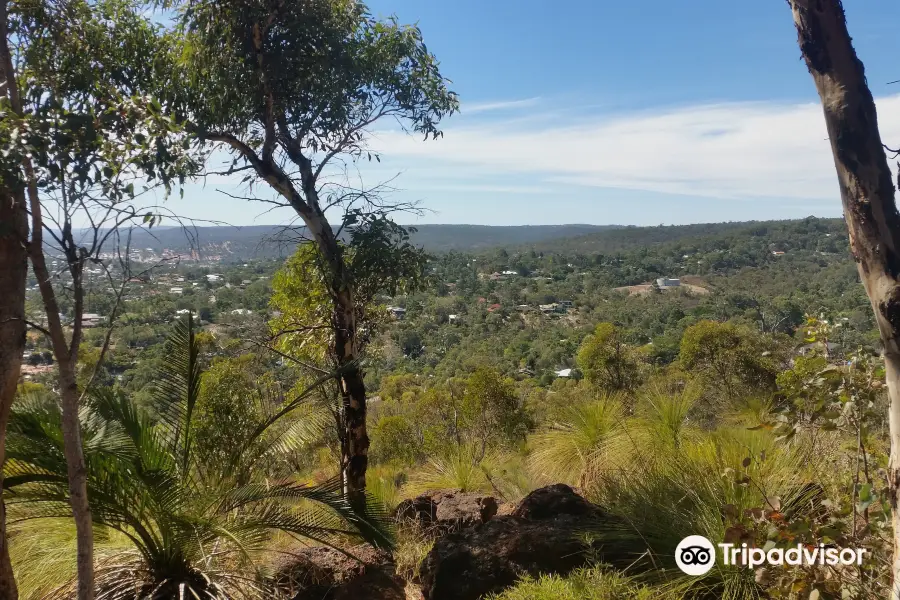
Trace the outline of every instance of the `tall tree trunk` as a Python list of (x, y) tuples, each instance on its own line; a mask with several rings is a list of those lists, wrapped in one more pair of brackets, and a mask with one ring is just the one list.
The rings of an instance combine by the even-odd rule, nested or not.
[[(25, 318), (25, 298), (26, 294), (28, 222), (24, 196), (20, 190), (10, 190), (0, 180), (0, 291), (0, 396), (0, 467), (5, 460), (6, 431), (12, 405), (16, 395), (26, 337)], [(17, 600), (18, 592), (9, 553), (5, 506), (2, 496), (2, 470), (0, 470), (0, 600)], [(0, 85), (5, 91), (4, 96), (9, 99), (11, 89), (8, 82), (14, 75), (8, 43), (8, 6), (6, 0), (1, 0), (0, 5)]]
[[(369, 442), (366, 429), (366, 394), (363, 371), (359, 365), (361, 346), (358, 337), (357, 308), (353, 281), (344, 263), (343, 251), (321, 206), (317, 185), (317, 175), (310, 160), (304, 156), (298, 143), (291, 138), (286, 126), (282, 126), (282, 142), (291, 161), (299, 168), (303, 191), (302, 197), (281, 167), (274, 162), (271, 155), (275, 142), (274, 137), (264, 145), (262, 159), (247, 145), (230, 135), (221, 133), (206, 134), (206, 140), (226, 143), (243, 156), (254, 168), (257, 174), (288, 201), (302, 220), (316, 244), (324, 261), (325, 277), (333, 305), (331, 320), (334, 336), (333, 355), (341, 372), (340, 385), (344, 415), (343, 426), (347, 452), (342, 468), (346, 495), (360, 507), (365, 498), (365, 480)], [(274, 131), (274, 117), (271, 113), (272, 106), (270, 101), (267, 129)]]
[(346, 450), (345, 463), (342, 467), (346, 496), (357, 506), (364, 506), (369, 442), (366, 426), (366, 391), (364, 381), (364, 374), (358, 363), (358, 353), (356, 349), (356, 316), (344, 307), (353, 303), (345, 301), (335, 306), (335, 352), (339, 366), (342, 370), (340, 383), (344, 416), (343, 421)]
[(82, 335), (82, 321), (84, 305), (83, 264), (76, 252), (70, 226), (64, 228), (68, 268), (72, 281), (74, 301), (71, 341), (67, 341), (59, 310), (59, 306), (46, 263), (42, 238), (42, 209), (31, 163), (26, 159), (24, 166), (32, 221), (29, 254), (42, 298), (47, 319), (47, 328), (57, 365), (59, 390), (62, 407), (62, 430), (69, 488), (69, 499), (76, 529), (77, 555), (77, 600), (95, 600), (94, 580), (92, 516), (87, 493), (87, 472), (84, 458), (80, 422), (78, 417), (80, 400), (75, 373)]
[(852, 252), (862, 281), (872, 305), (883, 345), (889, 401), (890, 453), (888, 480), (893, 512), (894, 544), (892, 599), (900, 599), (900, 477), (900, 216), (895, 203), (893, 182), (878, 129), (875, 104), (865, 78), (863, 65), (856, 55), (847, 28), (841, 0), (790, 0), (800, 48), (820, 96), (835, 163)]
[[(25, 343), (25, 298), (27, 267), (27, 258), (25, 243), (28, 234), (27, 217), (21, 193), (11, 193), (5, 189), (0, 194), (0, 288), (3, 292), (0, 296), (0, 466), (5, 461), (6, 431), (12, 405), (16, 395)], [(17, 600), (18, 593), (9, 553), (5, 505), (0, 495), (0, 600)], [(2, 493), (2, 470), (0, 470), (0, 493)]]
[[(23, 210), (21, 218), (26, 218), (24, 208), (26, 202), (31, 211), (31, 239), (22, 248), (30, 257), (44, 304), (52, 347), (58, 364), (58, 379), (62, 404), (62, 425), (67, 465), (71, 506), (76, 527), (77, 548), (78, 600), (94, 600), (93, 542), (92, 519), (87, 496), (86, 473), (78, 414), (79, 399), (75, 374), (81, 337), (84, 291), (81, 276), (82, 264), (77, 257), (70, 224), (65, 234), (69, 243), (68, 261), (75, 292), (75, 315), (71, 344), (67, 343), (59, 312), (59, 308), (44, 255), (42, 210), (35, 176), (30, 158), (25, 157), (22, 164), (26, 190), (19, 196)], [(15, 114), (22, 115), (23, 109), (8, 42), (8, 3), (4, 0), (0, 4), (0, 64), (10, 107)], [(5, 437), (5, 421), (0, 410), (0, 422)], [(4, 570), (2, 554), (0, 554), (0, 571)], [(6, 296), (7, 287), (0, 287)], [(7, 552), (5, 544), (0, 552)], [(19, 243), (26, 242), (23, 236)]]
[(78, 360), (81, 337), (83, 308), (83, 283), (81, 279), (81, 265), (73, 265), (69, 256), (75, 300), (73, 329), (71, 343), (67, 343), (59, 312), (59, 307), (43, 251), (40, 218), (41, 213), (36, 190), (32, 181), (29, 185), (33, 223), (30, 255), (44, 305), (54, 355), (57, 361), (58, 383), (62, 407), (62, 430), (69, 488), (69, 499), (76, 528), (77, 550), (78, 600), (93, 600), (95, 596), (94, 584), (92, 516), (87, 493), (87, 472), (83, 452), (83, 446), (79, 417), (79, 394), (75, 372)]
[(342, 475), (345, 493), (352, 503), (360, 507), (364, 506), (369, 442), (366, 425), (366, 393), (363, 371), (359, 364), (360, 350), (358, 338), (357, 309), (353, 293), (353, 285), (345, 268), (342, 250), (329, 223), (317, 209), (308, 224), (330, 271), (329, 286), (333, 304), (332, 325), (334, 332), (334, 346), (332, 350), (338, 366), (341, 371), (340, 381), (343, 415), (343, 443), (346, 449), (342, 462)]

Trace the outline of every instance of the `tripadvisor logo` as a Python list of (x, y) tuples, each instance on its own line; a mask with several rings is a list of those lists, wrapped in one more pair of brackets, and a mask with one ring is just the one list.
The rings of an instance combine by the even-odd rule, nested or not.
[(696, 576), (704, 575), (711, 570), (715, 563), (715, 547), (707, 538), (697, 535), (692, 535), (683, 539), (676, 548), (675, 555), (676, 564), (685, 574)]
[[(721, 550), (722, 564), (726, 566), (740, 566), (751, 568), (763, 565), (779, 566), (850, 565), (862, 565), (866, 549), (826, 547), (823, 543), (816, 546), (808, 546), (800, 543), (796, 547), (767, 549), (751, 547), (746, 544), (721, 543), (716, 546)], [(707, 538), (697, 535), (692, 535), (683, 539), (676, 548), (675, 555), (676, 565), (686, 574), (696, 576), (704, 575), (712, 569), (716, 561), (716, 548)]]

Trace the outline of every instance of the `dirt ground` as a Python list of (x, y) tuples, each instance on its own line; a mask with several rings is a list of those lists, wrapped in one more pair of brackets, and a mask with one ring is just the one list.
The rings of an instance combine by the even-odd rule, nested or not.
[[(682, 282), (681, 286), (670, 288), (660, 288), (663, 293), (673, 290), (682, 290), (690, 294), (697, 295), (707, 295), (711, 292), (706, 288), (699, 285)], [(630, 295), (649, 295), (652, 291), (652, 284), (639, 284), (641, 285), (627, 286), (615, 288), (615, 291), (619, 291), (626, 292)]]

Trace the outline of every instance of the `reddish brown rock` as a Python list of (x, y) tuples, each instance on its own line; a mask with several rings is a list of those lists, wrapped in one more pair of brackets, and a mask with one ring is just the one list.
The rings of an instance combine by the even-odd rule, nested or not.
[(494, 497), (476, 493), (459, 492), (455, 490), (430, 492), (400, 503), (394, 513), (396, 519), (401, 522), (415, 524), (425, 529), (432, 529), (439, 533), (444, 533), (483, 524), (496, 515), (498, 507), (497, 501)]
[(603, 510), (580, 497), (568, 486), (560, 484), (537, 490), (525, 498), (511, 515), (495, 517), (483, 524), (446, 535), (437, 540), (420, 567), (420, 576), (424, 598), (428, 600), (475, 600), (513, 585), (521, 575), (546, 573), (565, 574), (586, 564), (590, 553), (583, 534), (593, 524), (615, 522)]

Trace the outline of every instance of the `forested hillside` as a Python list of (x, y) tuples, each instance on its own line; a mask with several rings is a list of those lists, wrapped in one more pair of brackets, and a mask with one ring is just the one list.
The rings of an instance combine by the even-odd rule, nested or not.
[[(782, 28), (759, 29), (763, 5), (718, 3), (716, 12), (688, 3), (590, 3), (539, 10), (517, 5), (406, 3), (404, 10), (433, 11), (430, 25), (412, 24), (356, 0), (153, 2), (137, 0), (0, 0), (0, 600), (900, 600), (900, 214), (887, 158), (895, 141), (881, 140), (872, 90), (851, 42), (840, 0), (789, 1)], [(646, 227), (618, 225), (402, 225), (402, 218), (431, 209), (456, 222), (597, 221), (755, 217), (835, 214), (840, 196), (844, 217)], [(803, 102), (781, 72), (765, 78), (790, 14), (822, 107)], [(206, 224), (232, 217), (246, 224), (262, 212), (293, 226), (197, 227), (173, 212), (184, 204)], [(721, 101), (738, 79), (746, 98), (786, 88), (782, 101)], [(411, 190), (363, 184), (403, 170)], [(641, 69), (669, 87), (660, 94), (633, 86)], [(465, 68), (459, 84), (481, 96), (463, 103), (448, 70)], [(701, 64), (718, 69), (682, 84), (682, 75)], [(867, 49), (884, 33), (860, 28)], [(457, 52), (444, 63), (428, 47)]]
[[(366, 383), (370, 391), (371, 479), (375, 495), (391, 509), (401, 500), (430, 489), (456, 488), (515, 501), (535, 486), (556, 481), (578, 484), (602, 504), (619, 484), (613, 473), (594, 472), (593, 457), (621, 434), (648, 435), (644, 428), (657, 419), (694, 452), (704, 452), (705, 444), (733, 445), (740, 464), (744, 433), (733, 438), (729, 428), (782, 428), (798, 417), (789, 409), (799, 388), (825, 366), (878, 355), (877, 336), (840, 221), (809, 218), (803, 220), (661, 228), (628, 228), (545, 242), (431, 254), (425, 266), (425, 276), (414, 290), (377, 297), (369, 310), (372, 332), (366, 357)], [(252, 260), (243, 264), (188, 262), (156, 268), (147, 280), (131, 286), (97, 380), (145, 407), (154, 406), (158, 374), (172, 368), (171, 328), (191, 315), (199, 363), (204, 370), (197, 398), (197, 444), (213, 457), (224, 447), (244, 445), (250, 427), (311, 382), (313, 364), (326, 365), (320, 338), (296, 330), (315, 326), (318, 300), (303, 252), (289, 260)], [(321, 420), (336, 396), (323, 387), (283, 427), (305, 426), (302, 444), (311, 449), (286, 463), (317, 480), (328, 480), (339, 463), (333, 428)], [(50, 385), (49, 348), (39, 335), (29, 341), (29, 386)], [(431, 542), (402, 528), (401, 552), (412, 553), (400, 567), (416, 571)], [(780, 451), (768, 433), (755, 433), (752, 443), (790, 464), (813, 447)], [(86, 329), (83, 373), (89, 371), (103, 344), (105, 327)], [(87, 296), (87, 311), (106, 315), (113, 307), (101, 281)], [(662, 478), (657, 485), (693, 485), (669, 470), (685, 464), (655, 464), (645, 476)], [(832, 453), (840, 474), (847, 468), (842, 450), (819, 441), (818, 451)], [(624, 468), (639, 457), (617, 446), (615, 461)], [(874, 438), (863, 456), (877, 462), (879, 445)], [(697, 469), (707, 458), (693, 455), (679, 458)], [(622, 511), (658, 510), (630, 503)], [(841, 475), (831, 481), (837, 494), (845, 483)], [(586, 572), (599, 586), (608, 575)], [(679, 280), (677, 285), (658, 286), (656, 279)], [(783, 494), (799, 493), (785, 480)]]

